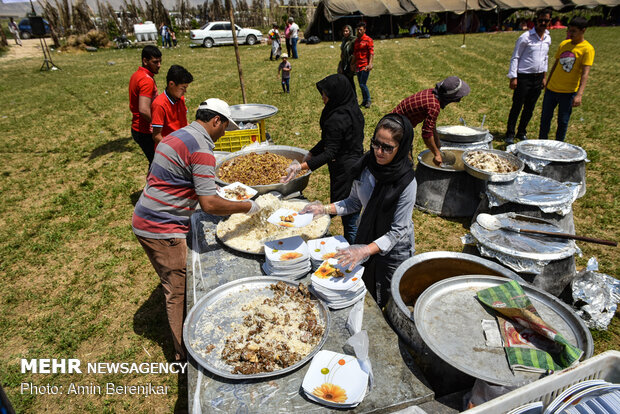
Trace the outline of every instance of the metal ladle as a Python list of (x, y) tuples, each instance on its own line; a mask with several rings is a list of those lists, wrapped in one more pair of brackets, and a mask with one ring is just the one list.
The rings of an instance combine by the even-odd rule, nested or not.
[(491, 231), (502, 229), (519, 233), (531, 234), (545, 236), (550, 236), (565, 239), (571, 239), (594, 243), (616, 247), (618, 243), (614, 241), (607, 240), (575, 235), (567, 233), (545, 231), (524, 229), (517, 227), (504, 224), (498, 219), (492, 215), (484, 213), (480, 213), (476, 218), (476, 221), (479, 225), (488, 230)]
[(439, 167), (450, 167), (455, 164), (456, 160), (456, 156), (452, 152), (448, 152), (440, 151), (441, 156), (442, 158), (442, 162)]

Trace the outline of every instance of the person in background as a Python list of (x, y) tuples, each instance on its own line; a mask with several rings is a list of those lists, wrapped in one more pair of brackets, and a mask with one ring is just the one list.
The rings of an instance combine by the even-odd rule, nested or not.
[(354, 45), (356, 38), (350, 25), (345, 25), (343, 29), (343, 37), (340, 48), (341, 52), (340, 61), (338, 67), (337, 73), (345, 75), (352, 85), (355, 94), (355, 84), (354, 80), (355, 72), (352, 65)]
[(556, 106), (558, 107), (558, 114), (556, 140), (564, 141), (573, 107), (581, 106), (583, 96), (595, 53), (593, 46), (584, 39), (588, 21), (581, 17), (575, 17), (568, 25), (568, 32), (571, 38), (561, 42), (555, 55), (555, 62), (549, 74), (543, 101), (539, 135), (538, 139), (547, 139), (553, 114)]
[(390, 287), (393, 274), (398, 266), (413, 255), (415, 251), (414, 225), (412, 216), (417, 190), (412, 158), (413, 129), (407, 118), (399, 114), (388, 114), (379, 121), (371, 141), (371, 150), (364, 154), (351, 173), (355, 178), (350, 194), (346, 199), (325, 206), (318, 203), (309, 203), (300, 213), (347, 215), (356, 212), (362, 212), (354, 244), (338, 252), (335, 257), (340, 265), (347, 266), (351, 270), (357, 265), (363, 263), (365, 268), (362, 277), (366, 287), (379, 306), (383, 308), (390, 297)]
[(170, 36), (174, 47), (177, 47), (178, 44), (175, 32), (174, 31), (170, 31)]
[(548, 67), (548, 53), (551, 42), (551, 38), (547, 29), (551, 18), (551, 10), (543, 9), (537, 12), (535, 28), (523, 34), (518, 38), (511, 58), (509, 71), (507, 76), (510, 80), (509, 87), (514, 91), (512, 99), (512, 106), (509, 113), (505, 141), (508, 145), (514, 143), (515, 131), (520, 112), (521, 117), (515, 137), (520, 140), (527, 139), (526, 132), (527, 126), (531, 118), (537, 101), (546, 83), (546, 74)]
[(255, 214), (261, 208), (255, 201), (235, 202), (219, 197), (216, 192), (214, 147), (217, 140), (223, 136), (226, 130), (239, 129), (231, 118), (231, 112), (227, 103), (219, 99), (211, 98), (201, 103), (196, 113), (196, 121), (164, 138), (158, 147), (143, 191), (135, 207), (132, 219), (133, 232), (145, 251), (163, 286), (167, 316), (172, 335), (175, 352), (175, 360), (180, 361), (186, 359), (186, 352), (182, 342), (182, 332), (185, 308), (185, 293), (187, 246), (186, 239), (190, 223), (190, 217), (199, 206), (204, 212), (214, 215), (229, 215), (235, 213)]
[(288, 60), (288, 54), (284, 53), (283, 52), (282, 56), (282, 61), (278, 67), (278, 77), (281, 73), (281, 82), (282, 88), (284, 93), (290, 93), (290, 73), (292, 68), (291, 64)]
[[(345, 199), (350, 193), (354, 177), (351, 172), (363, 154), (364, 126), (365, 121), (362, 113), (358, 106), (353, 88), (345, 76), (341, 74), (334, 74), (323, 79), (316, 84), (317, 88), (323, 99), (324, 106), (319, 122), (321, 130), (321, 140), (308, 152), (301, 164), (295, 160), (287, 169), (287, 176), (282, 178), (282, 182), (287, 182), (294, 178), (302, 170), (315, 170), (326, 164), (328, 165), (330, 180), (330, 201), (334, 202)], [(344, 236), (349, 243), (353, 243), (357, 232), (357, 223), (359, 216), (359, 212), (352, 212), (341, 217), (344, 230)]]
[(360, 88), (362, 93), (362, 103), (359, 105), (369, 109), (371, 105), (371, 99), (367, 83), (370, 72), (373, 68), (374, 48), (373, 40), (366, 34), (366, 23), (362, 21), (357, 24), (357, 33), (358, 35), (354, 43), (354, 57), (351, 65), (355, 70)]
[(20, 36), (20, 32), (18, 27), (16, 23), (14, 21), (13, 17), (10, 17), (10, 20), (8, 26), (11, 33), (13, 34), (16, 44), (23, 47), (22, 42)]
[(293, 17), (289, 17), (288, 21), (290, 25), (289, 28), (291, 43), (291, 49), (292, 55), (290, 56), (294, 59), (297, 59), (298, 57), (297, 45), (299, 36), (299, 26), (294, 22), (294, 18)]
[(168, 71), (166, 79), (167, 84), (165, 90), (153, 101), (151, 109), (152, 117), (152, 127), (153, 131), (152, 136), (155, 149), (164, 137), (175, 131), (188, 125), (187, 116), (187, 109), (184, 96), (189, 85), (193, 80), (191, 73), (181, 66), (177, 65), (172, 65)]
[(413, 127), (422, 122), (422, 137), (426, 146), (430, 149), (434, 156), (433, 161), (439, 167), (443, 161), (440, 150), (441, 144), (436, 132), (436, 122), (441, 109), (453, 102), (460, 102), (461, 99), (469, 94), (470, 88), (466, 82), (455, 76), (451, 76), (436, 84), (435, 89), (426, 89), (410, 96), (399, 103), (391, 112), (401, 114), (408, 118)]
[(288, 55), (291, 56), (291, 37), (290, 28), (291, 24), (288, 20), (286, 23), (285, 32), (285, 40), (287, 52)]
[(131, 76), (129, 84), (129, 105), (132, 116), (131, 134), (133, 139), (140, 147), (148, 160), (150, 168), (154, 155), (154, 147), (151, 124), (151, 106), (153, 101), (157, 96), (157, 87), (153, 76), (158, 73), (161, 66), (162, 58), (162, 53), (156, 46), (148, 45), (142, 49), (141, 57), (142, 59), (142, 66)]
[(270, 60), (278, 60), (280, 57), (281, 48), (280, 43), (280, 34), (278, 30), (278, 24), (274, 23), (271, 30), (268, 33), (269, 38), (272, 42), (271, 47)]

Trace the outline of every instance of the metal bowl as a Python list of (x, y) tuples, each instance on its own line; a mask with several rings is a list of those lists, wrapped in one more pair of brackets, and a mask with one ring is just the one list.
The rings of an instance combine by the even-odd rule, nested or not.
[(249, 104), (239, 104), (230, 106), (232, 120), (241, 122), (262, 120), (270, 117), (274, 115), (278, 112), (278, 108), (274, 106), (265, 104), (256, 104), (253, 103)]
[[(498, 150), (477, 149), (475, 150), (470, 150), (463, 153), (462, 158), (465, 171), (471, 175), (482, 180), (493, 182), (506, 182), (513, 181), (524, 168), (524, 162), (513, 154)], [(518, 167), (516, 170), (508, 173), (499, 173), (486, 171), (472, 166), (466, 160), (467, 155), (474, 152), (482, 152), (495, 154), (512, 164)]]
[[(284, 156), (292, 160), (296, 160), (301, 163), (308, 151), (300, 148), (290, 146), (278, 145), (269, 145), (259, 149), (241, 150), (233, 153), (218, 160), (216, 164), (215, 173), (216, 176), (215, 180), (218, 185), (223, 186), (232, 184), (219, 179), (219, 170), (222, 164), (235, 158), (244, 155), (252, 153), (263, 154), (268, 152)], [(285, 196), (297, 192), (303, 191), (308, 185), (311, 172), (308, 170), (305, 174), (286, 183), (277, 183), (266, 185), (262, 185), (250, 186), (258, 192), (257, 195), (260, 195), (275, 191)]]
[(440, 140), (458, 143), (469, 143), (476, 142), (484, 140), (489, 131), (488, 129), (477, 127), (469, 126), (467, 127), (479, 132), (473, 135), (458, 135), (445, 132), (447, 128), (454, 126), (452, 125), (449, 126), (440, 126), (436, 127), (436, 131), (438, 136)]
[(464, 167), (462, 159), (462, 155), (465, 150), (460, 148), (440, 147), (442, 152), (450, 153), (454, 154), (456, 159), (454, 165), (439, 166), (435, 165), (433, 161), (434, 155), (428, 148), (420, 153), (417, 158), (419, 164), (422, 164), (429, 168), (440, 171), (449, 172), (460, 172), (464, 170)]

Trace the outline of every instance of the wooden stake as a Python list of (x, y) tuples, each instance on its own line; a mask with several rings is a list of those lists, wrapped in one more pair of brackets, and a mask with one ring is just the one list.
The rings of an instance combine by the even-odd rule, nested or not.
[(235, 28), (233, 8), (232, 5), (231, 0), (226, 0), (226, 6), (229, 13), (229, 17), (231, 25), (231, 29), (233, 37), (234, 46), (237, 63), (238, 70), (241, 89), (243, 102), (245, 104), (247, 103), (242, 70), (239, 50), (237, 36)]

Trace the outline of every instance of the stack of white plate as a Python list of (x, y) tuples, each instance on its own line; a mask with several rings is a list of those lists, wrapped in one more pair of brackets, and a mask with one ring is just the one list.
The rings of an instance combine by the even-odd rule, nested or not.
[(317, 269), (323, 262), (323, 261), (333, 257), (339, 247), (340, 249), (349, 247), (349, 244), (343, 236), (338, 235), (338, 236), (309, 240), (307, 243), (310, 251), (311, 262), (313, 271)]
[(300, 236), (294, 236), (288, 238), (266, 242), (264, 247), (266, 260), (262, 267), (265, 274), (290, 279), (298, 279), (306, 276), (311, 269), (309, 250), (307, 245)]
[[(345, 267), (338, 265), (337, 260), (333, 259), (329, 259), (324, 261), (312, 275), (311, 280), (311, 288), (317, 297), (323, 300), (332, 309), (340, 309), (348, 307), (363, 299), (366, 293), (366, 289), (362, 278), (364, 267), (358, 266), (350, 271)], [(330, 266), (340, 271), (343, 276), (325, 275), (324, 270), (326, 266)]]
[(307, 397), (311, 400), (329, 407), (348, 408), (356, 407), (365, 397), (369, 376), (358, 359), (353, 356), (341, 354), (326, 350), (321, 350), (314, 356), (302, 383), (302, 388)]

